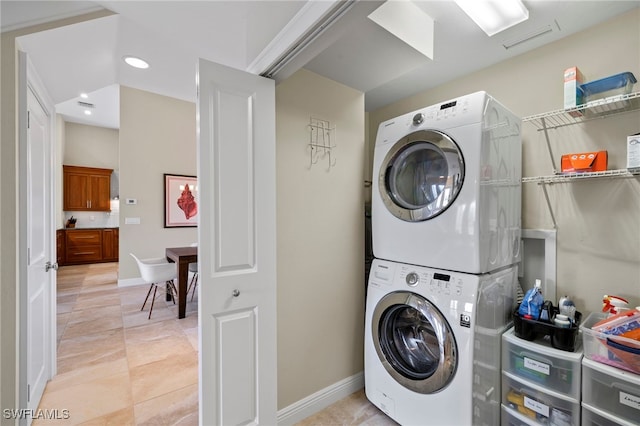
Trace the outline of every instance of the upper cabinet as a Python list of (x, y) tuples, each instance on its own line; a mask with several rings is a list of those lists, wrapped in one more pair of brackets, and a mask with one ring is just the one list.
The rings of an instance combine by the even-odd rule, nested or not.
[(112, 169), (106, 169), (63, 165), (64, 197), (63, 210), (68, 211), (110, 211), (110, 185)]

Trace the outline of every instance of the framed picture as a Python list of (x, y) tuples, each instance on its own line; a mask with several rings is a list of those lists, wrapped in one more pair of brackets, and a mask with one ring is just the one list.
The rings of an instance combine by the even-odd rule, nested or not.
[(168, 174), (164, 174), (165, 214), (165, 228), (176, 227), (196, 227), (198, 224), (198, 191), (197, 178), (192, 176)]

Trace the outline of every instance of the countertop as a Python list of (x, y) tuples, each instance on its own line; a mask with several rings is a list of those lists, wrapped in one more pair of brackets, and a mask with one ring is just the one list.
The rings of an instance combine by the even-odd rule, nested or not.
[(58, 230), (90, 230), (109, 229), (117, 229), (120, 227), (107, 227), (109, 226), (101, 227), (77, 227), (77, 226), (73, 228), (59, 228)]

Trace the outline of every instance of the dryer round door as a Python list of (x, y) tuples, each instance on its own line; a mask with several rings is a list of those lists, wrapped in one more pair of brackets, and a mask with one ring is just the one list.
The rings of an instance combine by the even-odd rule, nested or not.
[(453, 203), (463, 184), (465, 169), (463, 156), (457, 144), (447, 134), (434, 130), (420, 130), (409, 134), (397, 141), (387, 154), (382, 163), (378, 180), (381, 199), (389, 211), (395, 216), (403, 220), (413, 222), (428, 220), (441, 214)]
[(372, 329), (373, 343), (379, 358), (387, 372), (399, 383), (406, 388), (421, 394), (429, 394), (438, 392), (447, 386), (454, 377), (458, 362), (458, 352), (455, 338), (449, 324), (436, 306), (420, 295), (411, 292), (399, 291), (385, 295), (379, 302), (373, 312)]

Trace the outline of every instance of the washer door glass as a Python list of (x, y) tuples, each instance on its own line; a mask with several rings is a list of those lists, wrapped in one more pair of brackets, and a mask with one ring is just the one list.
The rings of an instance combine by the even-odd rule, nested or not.
[(380, 171), (379, 182), (380, 194), (384, 203), (394, 216), (407, 221), (423, 221), (434, 217), (445, 211), (456, 198), (462, 186), (464, 175), (464, 160), (456, 143), (444, 133), (433, 130), (421, 130), (412, 133), (399, 140), (390, 150), (383, 161)]
[(455, 338), (447, 321), (437, 308), (426, 299), (414, 293), (401, 291), (388, 294), (378, 303), (373, 313), (372, 331), (375, 347), (379, 358), (385, 368), (394, 379), (408, 389), (422, 394), (435, 393), (447, 386), (455, 375), (458, 359)]

